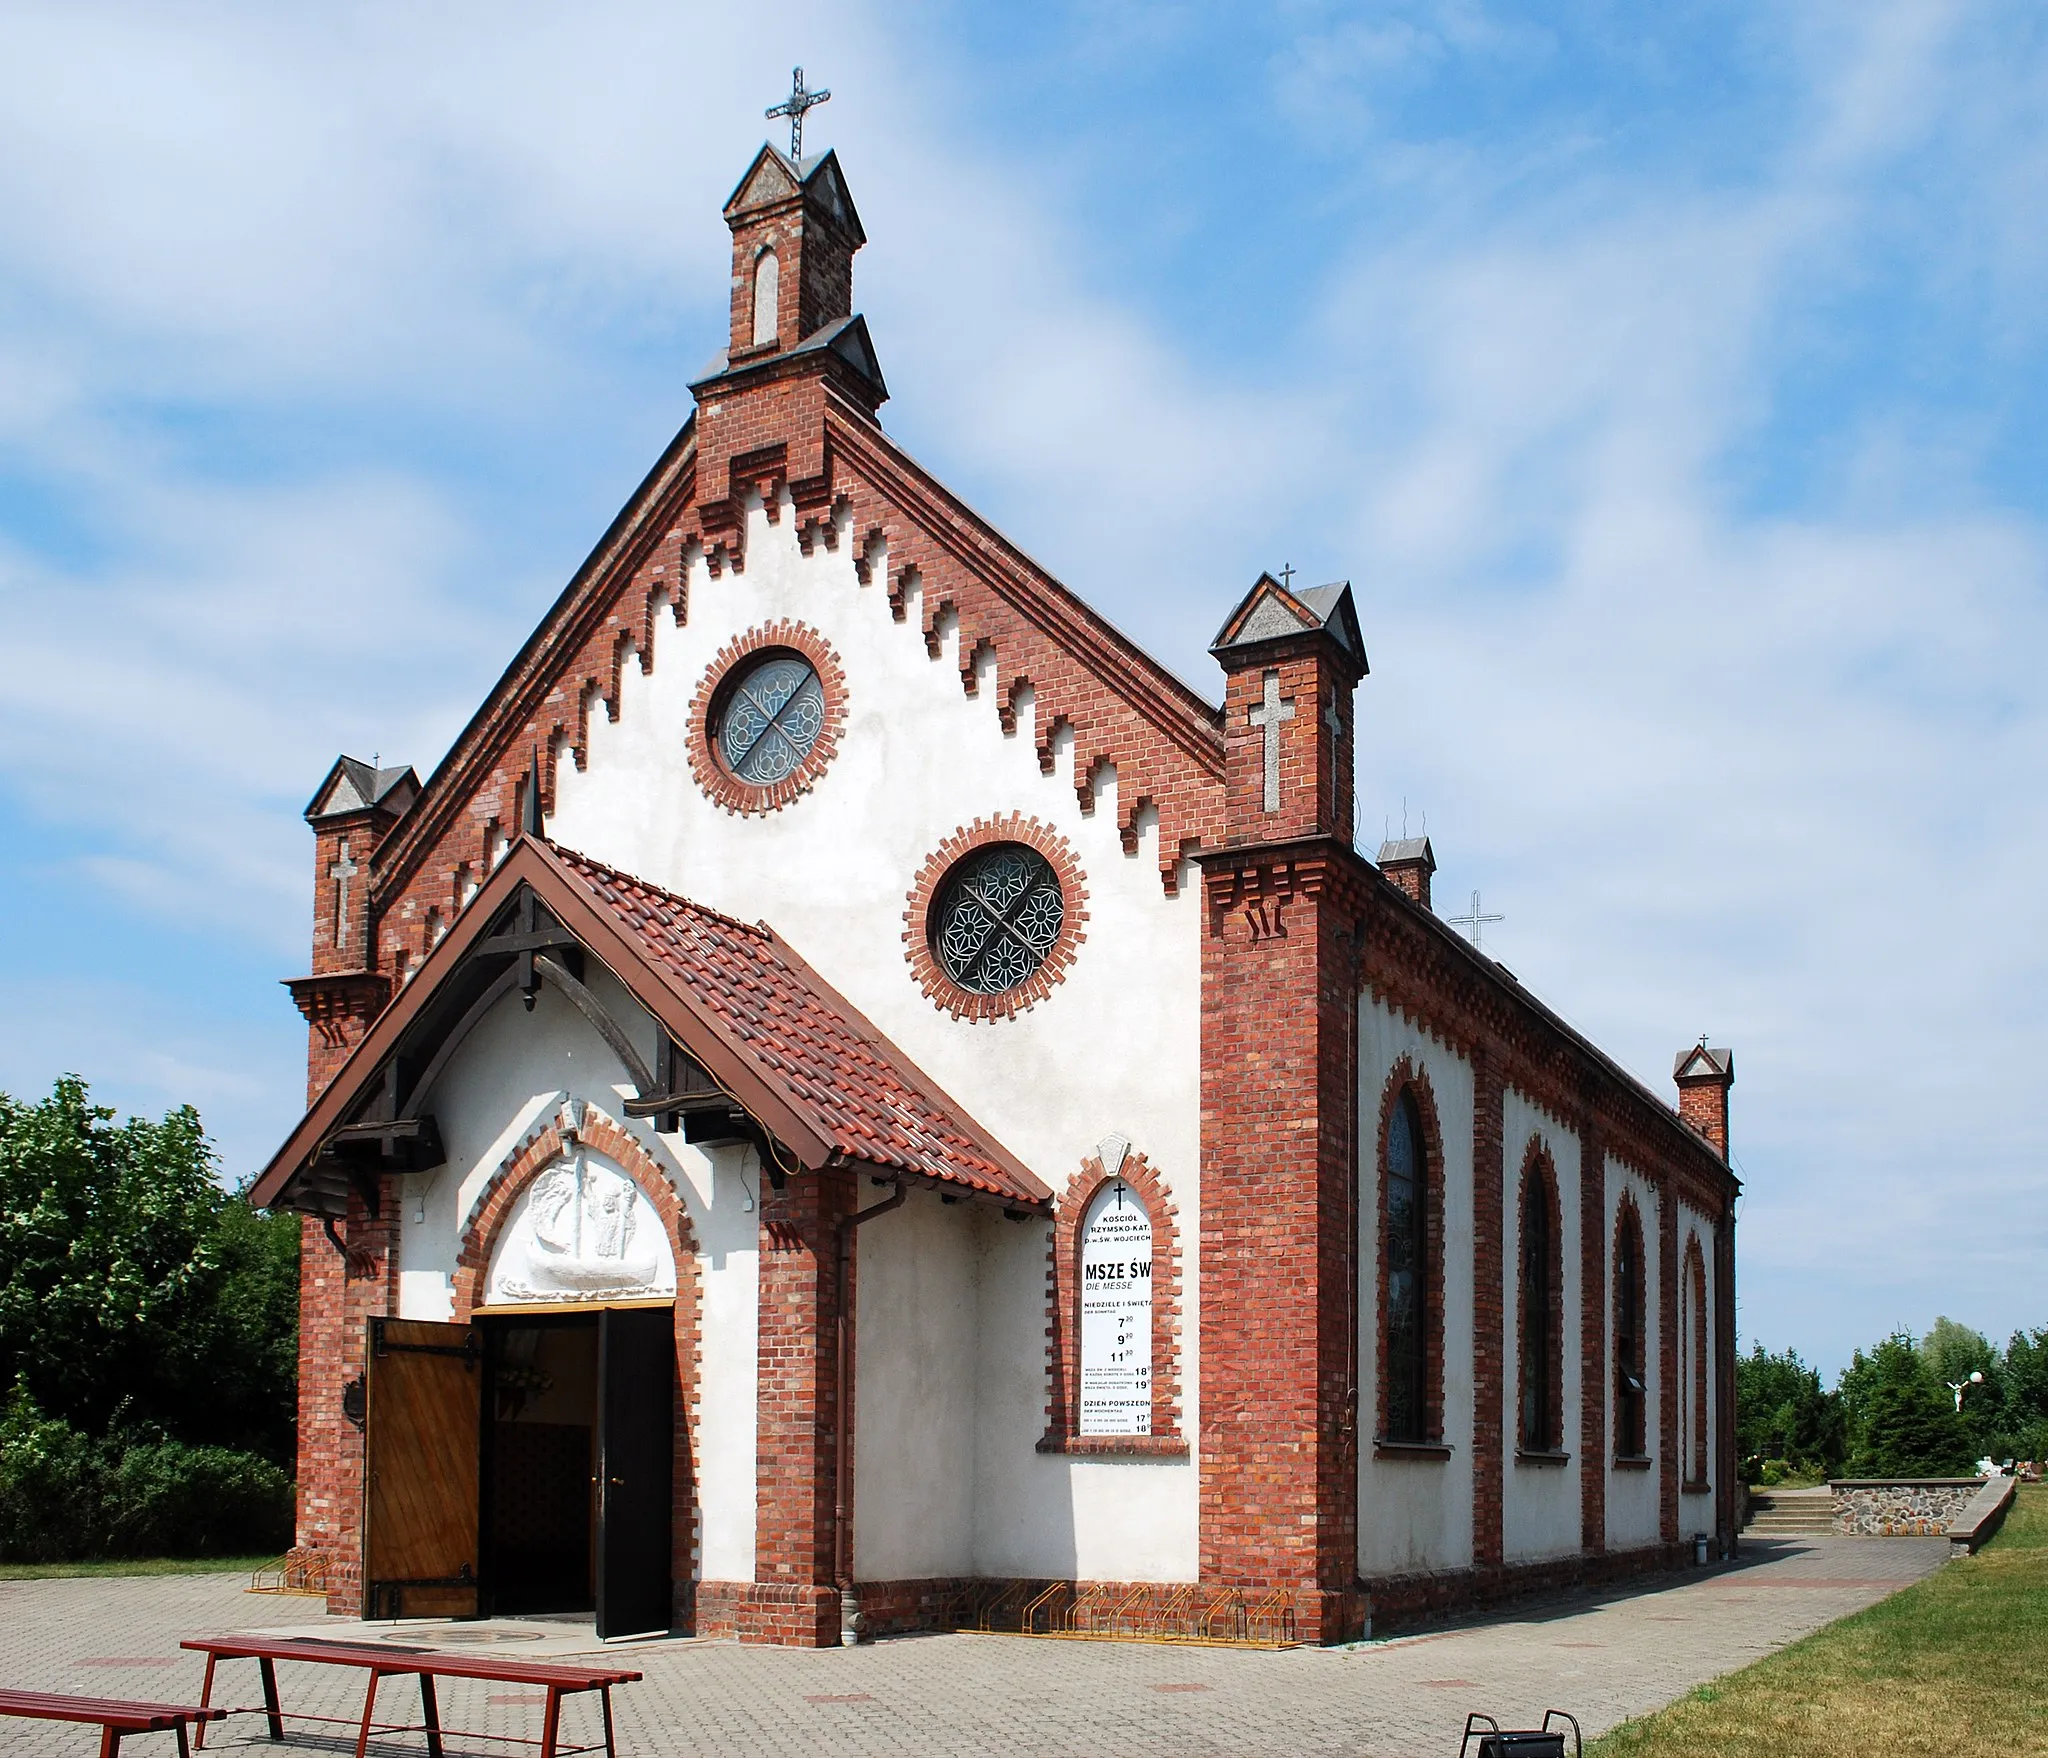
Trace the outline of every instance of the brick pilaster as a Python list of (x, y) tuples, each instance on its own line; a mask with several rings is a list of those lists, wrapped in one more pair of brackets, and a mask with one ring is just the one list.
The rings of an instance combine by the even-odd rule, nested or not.
[(1349, 1053), (1356, 989), (1351, 911), (1327, 889), (1336, 852), (1325, 847), (1319, 859), (1302, 848), (1292, 860), (1245, 850), (1241, 859), (1206, 856), (1203, 1015), (1201, 1264), (1204, 1291), (1199, 1443), (1201, 1580), (1261, 1593), (1288, 1588), (1303, 1640), (1338, 1641), (1355, 1630), (1362, 1609), (1355, 1591), (1358, 1518), (1351, 1387), (1357, 1223), (1349, 1181), (1356, 1102), (1350, 1088)]
[(367, 1327), (370, 1317), (396, 1315), (397, 1264), (397, 1182), (387, 1176), (379, 1181), (380, 1218), (372, 1218), (359, 1193), (351, 1193), (348, 1217), (336, 1225), (348, 1245), (351, 1262), (335, 1251), (319, 1219), (303, 1218), (301, 1247), (297, 1545), (320, 1551), (328, 1561), (328, 1612), (352, 1617), (360, 1612), (362, 1590), (363, 1436), (341, 1410), (344, 1387), (365, 1371)]
[(1607, 1354), (1607, 1258), (1608, 1236), (1604, 1149), (1590, 1108), (1582, 1113), (1578, 1131), (1580, 1144), (1580, 1309), (1581, 1399), (1580, 1426), (1581, 1548), (1592, 1555), (1606, 1549), (1605, 1497), (1608, 1466), (1608, 1414), (1611, 1377)]
[(1504, 1166), (1504, 1081), (1497, 1048), (1481, 1044), (1472, 1057), (1475, 1096), (1473, 1152), (1473, 1521), (1474, 1562), (1479, 1568), (1497, 1566), (1503, 1559), (1503, 1468), (1506, 1282), (1503, 1244)]
[(834, 1580), (835, 1439), (840, 1416), (836, 1397), (835, 1346), (837, 1226), (855, 1198), (851, 1176), (806, 1174), (763, 1190), (759, 1290), (756, 1558), (754, 1589), (737, 1609), (734, 1623), (741, 1639), (823, 1647), (839, 1640), (839, 1596)]
[(1737, 1539), (1735, 1520), (1735, 1488), (1738, 1466), (1736, 1431), (1735, 1361), (1736, 1357), (1734, 1221), (1732, 1208), (1720, 1217), (1714, 1233), (1714, 1345), (1716, 1406), (1715, 1449), (1713, 1464), (1717, 1533), (1725, 1554), (1732, 1556)]

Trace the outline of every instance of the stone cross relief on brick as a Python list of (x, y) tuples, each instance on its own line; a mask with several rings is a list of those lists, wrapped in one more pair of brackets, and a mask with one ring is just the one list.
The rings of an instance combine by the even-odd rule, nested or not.
[(337, 892), (334, 943), (337, 949), (345, 950), (348, 936), (348, 904), (350, 881), (361, 869), (351, 859), (348, 841), (344, 839), (339, 846), (339, 858), (330, 869), (330, 876), (335, 882)]
[(1280, 741), (1282, 726), (1295, 717), (1292, 698), (1283, 702), (1279, 695), (1279, 675), (1277, 670), (1269, 669), (1263, 673), (1263, 700), (1248, 712), (1249, 724), (1262, 730), (1264, 735), (1263, 764), (1264, 775), (1263, 812), (1276, 813), (1280, 807)]

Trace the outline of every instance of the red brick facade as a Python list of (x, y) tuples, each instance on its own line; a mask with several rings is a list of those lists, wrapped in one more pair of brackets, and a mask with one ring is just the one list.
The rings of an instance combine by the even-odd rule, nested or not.
[[(1734, 1183), (1726, 1168), (1731, 1059), (1681, 1073), (1679, 1119), (1428, 912), (1431, 856), (1382, 876), (1352, 849), (1355, 694), (1365, 662), (1341, 627), (1248, 622), (1216, 651), (1226, 676), (1221, 712), (1130, 645), (896, 448), (874, 419), (883, 394), (852, 311), (851, 262), (863, 239), (834, 162), (803, 172), (764, 152), (726, 213), (734, 237), (731, 348), (685, 426), (413, 802), (317, 819), (313, 968), (292, 990), (310, 1025), (309, 1094), (324, 1090), (395, 988), (458, 914), (524, 817), (528, 770), (549, 813), (560, 760), (588, 763), (593, 709), (617, 720), (626, 663), (652, 670), (657, 618), (687, 628), (691, 570), (744, 571), (750, 510), (792, 525), (804, 550), (849, 548), (852, 572), (935, 657), (957, 633), (959, 683), (1013, 734), (1028, 724), (1044, 774), (1070, 758), (1078, 808), (1094, 815), (1114, 769), (1116, 828), (1126, 854), (1155, 834), (1158, 883), (1171, 895), (1199, 868), (1201, 1012), (1199, 1208), (1185, 1213), (1141, 1153), (1123, 1162), (1153, 1221), (1153, 1434), (1078, 1437), (1077, 1226), (1108, 1172), (1093, 1159), (1070, 1179), (1057, 1211), (1049, 1275), (1045, 1453), (1193, 1453), (1201, 1586), (1275, 1599), (1311, 1642), (1565, 1580), (1597, 1580), (1677, 1560), (1680, 1480), (1705, 1473), (1722, 1536), (1733, 1530)], [(593, 1114), (586, 1139), (626, 1168), (662, 1212), (678, 1262), (675, 1571), (686, 1625), (749, 1640), (828, 1644), (840, 1631), (835, 1467), (854, 1415), (836, 1369), (839, 1235), (863, 1189), (841, 1164), (760, 1189), (755, 1580), (699, 1580), (690, 1426), (700, 1361), (694, 1243), (676, 1192), (630, 1128)], [(923, 994), (967, 1028), (1009, 1018), (1051, 994), (1086, 939), (1088, 888), (1070, 841), (1037, 818), (993, 811), (935, 839), (907, 894), (903, 950)], [(365, 1321), (397, 1305), (395, 1191), (372, 1218), (359, 1192), (340, 1227), (352, 1265), (307, 1221), (302, 1290), (300, 1539), (334, 1558), (333, 1610), (359, 1604), (360, 1436), (341, 1413), (342, 1386), (361, 1369)], [(768, 623), (722, 650), (698, 680), (689, 741), (698, 786), (741, 816), (786, 806), (832, 762), (853, 680), (816, 628)], [(1578, 1454), (1581, 1555), (1539, 1565), (1508, 1563), (1504, 1477), (1518, 1433), (1519, 1258), (1506, 1218), (1542, 1201), (1561, 1254), (1558, 1172), (1541, 1149), (1503, 1140), (1508, 1088), (1569, 1123), (1578, 1140), (1578, 1316), (1564, 1313), (1562, 1257), (1552, 1267), (1550, 1444)], [(973, 848), (1005, 839), (1035, 847), (1059, 872), (1067, 911), (1059, 943), (1036, 976), (1002, 997), (965, 996), (931, 958), (926, 913), (948, 869)], [(1657, 1301), (1641, 1333), (1659, 1349), (1659, 1406), (1642, 1439), (1660, 1474), (1658, 1541), (1607, 1552), (1607, 1479), (1618, 1452), (1612, 1258), (1617, 1229), (1641, 1218), (1607, 1206), (1608, 1157), (1637, 1169), (1656, 1201)], [(1386, 1289), (1387, 1120), (1405, 1092), (1420, 1112), (1425, 1203), (1426, 1435), (1388, 1436), (1385, 1378), (1362, 1384), (1361, 1360), (1387, 1361), (1384, 1299), (1375, 1352), (1361, 1349), (1369, 1252)], [(745, 654), (780, 646), (806, 654), (826, 684), (827, 727), (805, 768), (775, 789), (743, 789), (707, 741), (718, 684)], [(1360, 1451), (1427, 1471), (1470, 1447), (1472, 1562), (1421, 1578), (1360, 1576)], [(1471, 1237), (1447, 1236), (1446, 1169), (1466, 1159), (1416, 1058), (1362, 1067), (1360, 1009), (1410, 1021), (1472, 1074)], [(1713, 1458), (1680, 1457), (1679, 1201), (1712, 1227), (1712, 1338), (1688, 1433), (1718, 1435)], [(496, 1226), (560, 1141), (546, 1124), (495, 1173), (461, 1246), (455, 1312), (473, 1311)], [(1445, 1307), (1450, 1265), (1470, 1263), (1472, 1430), (1446, 1433)], [(941, 1617), (966, 1589), (938, 1580), (860, 1584), (863, 1619), (880, 1630)], [(753, 343), (756, 277), (766, 250), (779, 265), (774, 340)], [(1580, 1407), (1563, 1408), (1566, 1348), (1578, 1352)], [(1188, 1279), (1202, 1290), (1199, 1332), (1181, 1309)]]

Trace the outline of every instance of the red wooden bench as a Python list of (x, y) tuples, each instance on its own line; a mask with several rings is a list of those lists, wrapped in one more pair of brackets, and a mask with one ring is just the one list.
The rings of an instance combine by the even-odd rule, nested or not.
[(102, 1730), (100, 1758), (114, 1758), (125, 1734), (175, 1730), (180, 1758), (188, 1758), (187, 1723), (198, 1725), (202, 1742), (204, 1722), (225, 1718), (226, 1710), (200, 1706), (172, 1705), (18, 1690), (0, 1690), (0, 1715), (22, 1718), (97, 1724)]
[[(606, 1758), (616, 1758), (610, 1687), (641, 1679), (640, 1672), (607, 1666), (506, 1659), (481, 1655), (450, 1655), (408, 1646), (333, 1642), (322, 1639), (241, 1635), (186, 1640), (181, 1646), (207, 1655), (202, 1703), (210, 1704), (216, 1664), (225, 1659), (255, 1659), (259, 1665), (269, 1737), (282, 1740), (284, 1716), (277, 1691), (275, 1662), (285, 1660), (364, 1669), (369, 1675), (355, 1748), (356, 1758), (363, 1758), (372, 1734), (423, 1732), (429, 1758), (443, 1758), (443, 1735), (540, 1746), (542, 1758), (564, 1758), (601, 1749), (596, 1744), (567, 1747), (559, 1745), (562, 1698), (594, 1690), (601, 1698)], [(541, 1740), (441, 1727), (435, 1679), (454, 1678), (543, 1687), (547, 1693)], [(374, 1715), (379, 1684), (391, 1676), (418, 1678), (423, 1720), (418, 1724), (375, 1722)], [(333, 1723), (343, 1718), (295, 1714), (293, 1719)], [(213, 1714), (257, 1712), (255, 1706)]]

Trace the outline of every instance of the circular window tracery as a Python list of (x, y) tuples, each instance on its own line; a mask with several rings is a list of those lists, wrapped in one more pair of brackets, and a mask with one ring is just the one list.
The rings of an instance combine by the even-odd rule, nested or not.
[(769, 787), (795, 774), (814, 749), (825, 724), (825, 696), (820, 676), (808, 660), (794, 653), (770, 653), (742, 670), (729, 682), (719, 708), (716, 736), (719, 756), (733, 777), (750, 786)]
[(1070, 844), (1048, 825), (1018, 812), (977, 820), (948, 837), (923, 863), (906, 901), (904, 946), (912, 977), (933, 1004), (961, 1019), (988, 1021), (1013, 1018), (1046, 998), (1062, 980), (1085, 936), (1087, 892), (1084, 877)]
[(726, 645), (703, 674), (690, 710), (687, 749), (692, 772), (703, 791), (726, 810), (741, 814), (765, 814), (786, 806), (814, 786), (830, 764), (846, 723), (846, 679), (837, 655), (817, 630), (793, 621), (779, 620), (750, 629)]
[(931, 919), (933, 950), (948, 977), (969, 994), (999, 995), (1021, 986), (1040, 970), (1058, 940), (1065, 918), (1065, 902), (1058, 876), (1043, 855), (1021, 843), (997, 843), (980, 850), (958, 863), (944, 880)]

